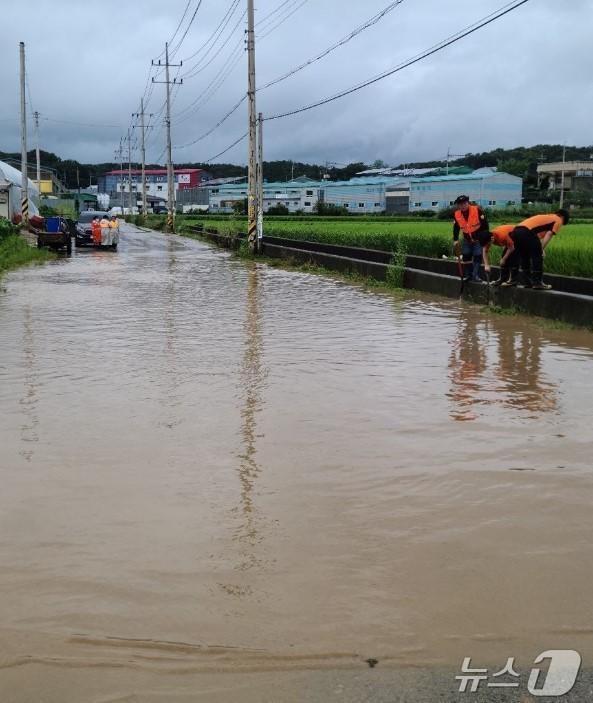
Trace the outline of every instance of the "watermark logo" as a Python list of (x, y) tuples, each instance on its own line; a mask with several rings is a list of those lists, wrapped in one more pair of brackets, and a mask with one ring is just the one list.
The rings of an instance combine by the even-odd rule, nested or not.
[[(562, 696), (571, 691), (575, 684), (581, 667), (581, 657), (579, 653), (573, 650), (547, 650), (538, 655), (534, 661), (534, 665), (540, 665), (532, 668), (529, 675), (527, 688), (530, 694), (536, 697), (548, 696), (555, 697)], [(471, 657), (465, 657), (462, 664), (461, 673), (455, 677), (459, 682), (459, 692), (466, 693), (476, 693), (482, 684), (489, 688), (520, 688), (520, 673), (515, 666), (515, 657), (510, 657), (503, 668), (489, 675), (488, 668), (472, 668)], [(547, 669), (540, 666), (549, 661)]]

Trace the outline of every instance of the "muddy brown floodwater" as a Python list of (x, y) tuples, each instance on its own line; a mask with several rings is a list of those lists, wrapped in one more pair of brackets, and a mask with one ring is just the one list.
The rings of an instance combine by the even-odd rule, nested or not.
[[(272, 687), (275, 673), (363, 670), (372, 657), (383, 667), (457, 668), (463, 656), (501, 667), (509, 656), (528, 662), (545, 649), (576, 648), (587, 665), (593, 664), (593, 499), (591, 418), (593, 334), (546, 328), (527, 318), (486, 315), (480, 308), (424, 296), (395, 297), (364, 291), (335, 280), (243, 262), (198, 242), (128, 228), (118, 253), (76, 252), (72, 258), (6, 275), (0, 295), (0, 689), (3, 701), (210, 700), (247, 700), (246, 695), (223, 693), (239, 673), (261, 673)], [(258, 700), (293, 700), (287, 690)]]

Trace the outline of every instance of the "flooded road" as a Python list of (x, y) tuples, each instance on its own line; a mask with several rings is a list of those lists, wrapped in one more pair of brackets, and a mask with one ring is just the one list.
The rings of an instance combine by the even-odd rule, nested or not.
[[(206, 700), (248, 700), (246, 695), (220, 693), (238, 672), (286, 673), (366, 669), (368, 657), (387, 667), (457, 668), (464, 656), (501, 668), (510, 655), (529, 664), (544, 649), (576, 649), (593, 665), (593, 546), (591, 405), (593, 334), (549, 329), (525, 318), (486, 315), (479, 308), (425, 296), (396, 297), (366, 292), (339, 281), (247, 263), (195, 241), (128, 228), (116, 253), (85, 251), (42, 267), (19, 270), (4, 277), (0, 297), (0, 689), (3, 701), (192, 700), (200, 676), (220, 675)], [(288, 692), (252, 700), (293, 700)]]

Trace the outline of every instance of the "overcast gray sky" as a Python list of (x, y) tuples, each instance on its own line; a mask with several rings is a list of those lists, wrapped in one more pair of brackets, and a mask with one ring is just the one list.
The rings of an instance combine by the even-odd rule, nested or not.
[[(487, 27), (422, 62), (343, 99), (286, 119), (265, 123), (265, 160), (286, 159), (320, 163), (383, 160), (390, 164), (444, 157), (449, 146), (454, 154), (544, 143), (592, 144), (591, 29), (593, 25), (593, 0), (530, 0), (525, 5)], [(0, 150), (19, 151), (19, 41), (25, 41), (31, 106), (41, 114), (41, 148), (84, 162), (110, 161), (151, 77), (150, 60), (158, 57), (175, 31), (187, 5), (189, 10), (172, 44), (178, 45), (200, 0), (89, 0), (21, 0), (17, 2), (1, 2), (3, 33), (0, 49)], [(404, 0), (380, 22), (293, 77), (258, 94), (258, 109), (266, 116), (309, 104), (393, 67), (504, 5), (506, 0)], [(187, 144), (214, 126), (246, 91), (247, 59), (241, 48), (246, 0), (239, 0), (220, 41), (203, 47), (233, 4), (231, 0), (203, 0), (173, 61), (184, 66), (171, 72), (186, 77), (182, 86), (174, 91), (172, 130), (175, 147)], [(387, 0), (256, 0), (258, 86), (268, 82), (326, 49), (391, 3)], [(193, 146), (174, 149), (175, 161), (202, 161), (218, 153), (247, 131), (246, 102), (220, 128)], [(147, 90), (153, 127), (148, 137), (148, 160), (163, 162), (165, 142), (163, 119), (164, 85)], [(248, 146), (244, 140), (217, 161), (246, 163)], [(238, 63), (215, 92), (199, 99), (236, 55)]]

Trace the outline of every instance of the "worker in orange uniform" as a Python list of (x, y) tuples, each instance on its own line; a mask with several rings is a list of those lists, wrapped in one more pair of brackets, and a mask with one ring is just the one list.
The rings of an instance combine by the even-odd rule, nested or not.
[(515, 251), (512, 255), (510, 264), (511, 274), (508, 281), (501, 285), (506, 286), (517, 286), (519, 262), (523, 272), (525, 287), (537, 290), (548, 290), (552, 286), (543, 282), (543, 259), (545, 250), (552, 238), (557, 235), (563, 225), (568, 224), (570, 217), (567, 210), (561, 209), (554, 213), (536, 215), (528, 218), (515, 227), (511, 235), (513, 241), (515, 245)]
[(91, 222), (91, 230), (93, 243), (96, 247), (101, 245), (101, 227), (99, 218), (96, 215)]
[(492, 244), (503, 248), (500, 264), (500, 278), (492, 283), (493, 286), (499, 286), (509, 278), (510, 274), (509, 260), (510, 260), (515, 248), (511, 235), (515, 228), (515, 225), (501, 225), (490, 231), (480, 232), (478, 235), (478, 240), (482, 248), (482, 256), (485, 270), (488, 274), (491, 269), (489, 258), (489, 252)]
[[(461, 255), (466, 267), (465, 279), (481, 282), (479, 272), (482, 259), (482, 248), (478, 240), (478, 234), (489, 230), (488, 222), (485, 214), (479, 205), (471, 204), (468, 195), (459, 195), (455, 201), (457, 208), (454, 213), (454, 224), (453, 231), (454, 249), (457, 256)], [(463, 244), (459, 245), (459, 233), (463, 232)]]
[(100, 222), (101, 232), (101, 246), (109, 246), (111, 243), (111, 231), (109, 225), (109, 220), (106, 215), (101, 218)]
[(116, 249), (119, 242), (119, 221), (116, 215), (114, 213), (110, 219), (109, 224), (111, 239), (111, 244), (112, 248)]

